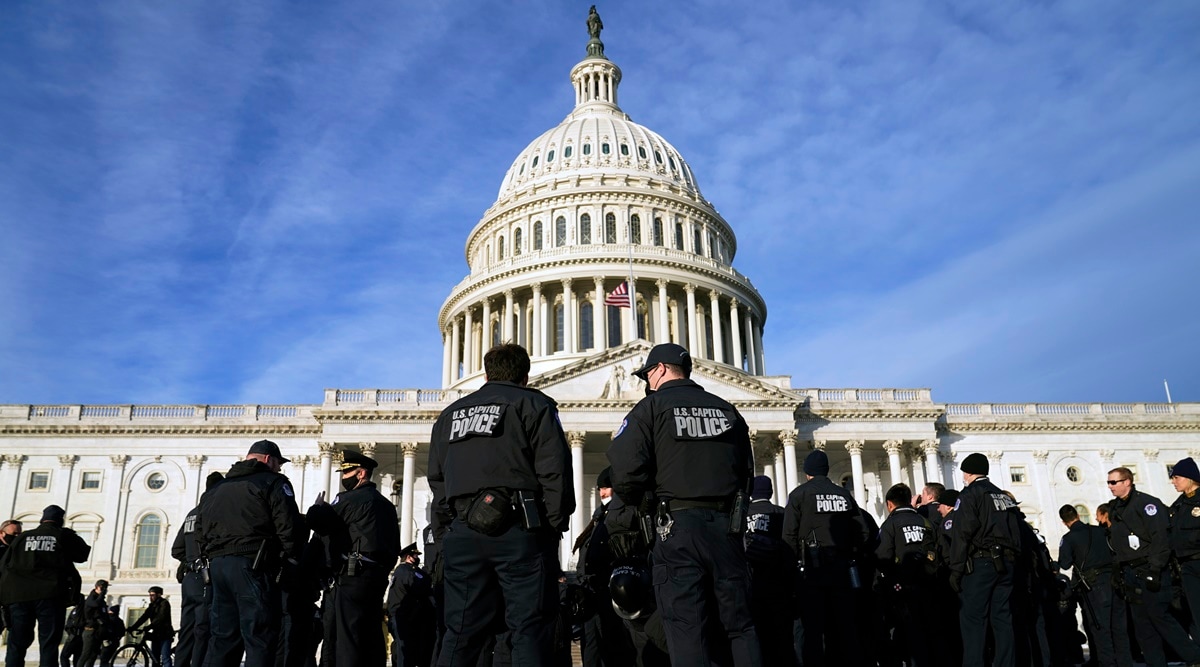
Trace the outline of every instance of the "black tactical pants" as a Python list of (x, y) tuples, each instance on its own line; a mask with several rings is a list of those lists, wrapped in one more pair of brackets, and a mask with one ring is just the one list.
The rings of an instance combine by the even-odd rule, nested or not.
[(992, 629), (995, 645), (993, 667), (1015, 667), (1014, 633), (1011, 603), (1014, 563), (1006, 557), (1006, 571), (1002, 574), (998, 572), (991, 556), (973, 558), (973, 572), (964, 576), (960, 596), (960, 624), (964, 650), (963, 667), (985, 667), (984, 655), (988, 626)]
[(80, 658), (82, 651), (83, 641), (81, 633), (66, 635), (60, 655), (60, 661), (61, 667), (78, 667), (82, 665)]
[(476, 665), (488, 637), (506, 625), (510, 632), (513, 664), (520, 667), (552, 665), (558, 591), (557, 534), (527, 532), (515, 524), (495, 538), (474, 531), (459, 517), (449, 527), (443, 540), (445, 633), (438, 657), (438, 666)]
[(1187, 664), (1200, 663), (1200, 646), (1196, 645), (1170, 613), (1169, 609), (1173, 592), (1169, 572), (1165, 569), (1157, 574), (1161, 583), (1159, 591), (1150, 591), (1133, 567), (1122, 567), (1121, 576), (1125, 586), (1126, 603), (1147, 667), (1165, 667), (1167, 663), (1163, 643), (1168, 644)]
[[(1110, 575), (1106, 571), (1091, 586), (1091, 590), (1085, 592), (1082, 601), (1084, 622), (1088, 624), (1092, 641), (1091, 645), (1092, 657), (1099, 667), (1116, 667), (1117, 663), (1114, 638), (1116, 632), (1113, 628), (1113, 616), (1114, 598)], [(1121, 632), (1127, 639), (1127, 635), (1122, 627)], [(1118, 604), (1123, 604), (1122, 600), (1114, 600)]]
[(7, 665), (24, 666), (26, 654), (34, 639), (35, 626), (39, 643), (39, 667), (58, 667), (58, 648), (63, 634), (66, 614), (65, 606), (57, 598), (32, 601), (13, 603), (7, 606), (11, 623), (8, 627), (8, 644), (6, 658)]
[(182, 601), (178, 641), (175, 647), (175, 667), (203, 667), (209, 638), (209, 608), (201, 572), (188, 572), (184, 577), (181, 585)]
[(794, 628), (800, 647), (801, 662), (806, 667), (823, 667), (827, 665), (844, 665), (855, 666), (864, 664), (864, 642), (871, 641), (868, 634), (860, 634), (858, 609), (859, 597), (851, 588), (848, 562), (835, 561), (830, 555), (821, 567), (808, 569), (800, 578), (797, 589), (798, 627)]
[(383, 602), (388, 583), (388, 573), (380, 568), (364, 563), (355, 576), (341, 575), (328, 595), (323, 614), (324, 632), (320, 664), (324, 667), (339, 667), (343, 665), (381, 665), (385, 663), (386, 652), (383, 631)]
[(1180, 563), (1181, 575), (1181, 585), (1191, 618), (1189, 632), (1193, 638), (1200, 639), (1200, 560), (1193, 560)]
[[(722, 654), (732, 654), (733, 664), (739, 667), (761, 667), (763, 662), (758, 639), (750, 611), (750, 573), (744, 554), (741, 535), (729, 533), (729, 514), (705, 509), (684, 509), (671, 512), (674, 523), (669, 535), (655, 540), (653, 551), (653, 583), (673, 665), (706, 665)], [(727, 646), (710, 646), (711, 634), (704, 631), (709, 618), (717, 619), (728, 642)]]
[(282, 614), (279, 591), (265, 573), (252, 571), (252, 558), (243, 556), (220, 556), (212, 559), (210, 567), (212, 594), (210, 613), (210, 640), (204, 667), (238, 667), (244, 650), (246, 667), (265, 667), (274, 666)]

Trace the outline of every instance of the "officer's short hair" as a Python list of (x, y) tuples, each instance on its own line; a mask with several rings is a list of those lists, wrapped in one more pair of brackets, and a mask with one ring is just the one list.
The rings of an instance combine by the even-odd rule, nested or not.
[(912, 499), (912, 491), (905, 483), (898, 483), (889, 488), (885, 496), (885, 500), (899, 507), (910, 506)]
[(941, 495), (947, 488), (942, 484), (937, 482), (930, 482), (924, 485), (924, 489), (929, 492), (933, 499), (933, 502), (939, 502)]
[(1116, 473), (1119, 474), (1122, 480), (1128, 480), (1132, 481), (1134, 477), (1134, 473), (1130, 468), (1122, 466), (1109, 470), (1107, 474), (1112, 474)]
[(527, 351), (520, 345), (513, 343), (505, 343), (492, 348), (484, 355), (484, 367), (488, 381), (497, 381), (518, 382), (527, 379), (531, 366), (530, 358)]
[(1098, 516), (1102, 514), (1106, 516), (1110, 514), (1109, 503), (1101, 503), (1101, 504), (1097, 506), (1096, 511), (1096, 515)]
[(677, 374), (685, 378), (690, 378), (691, 369), (686, 369), (682, 366), (675, 364), (664, 363), (662, 364), (673, 374)]
[(0, 524), (0, 532), (9, 527), (10, 526), (15, 525), (18, 529), (22, 529), (22, 522), (14, 519), (9, 519)]
[(1069, 504), (1064, 504), (1058, 511), (1060, 518), (1065, 524), (1079, 519), (1079, 514), (1075, 507)]

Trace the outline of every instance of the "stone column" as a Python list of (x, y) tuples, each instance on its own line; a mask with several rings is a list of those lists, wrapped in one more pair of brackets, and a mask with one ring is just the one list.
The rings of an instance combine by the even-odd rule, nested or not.
[(594, 277), (593, 317), (593, 350), (598, 351), (607, 349), (607, 309), (604, 303), (605, 296), (602, 277)]
[(20, 469), (26, 457), (18, 454), (0, 454), (0, 462), (3, 466), (0, 476), (0, 488), (6, 488), (11, 489), (11, 497), (7, 498), (8, 509), (3, 516), (8, 517), (15, 517), (15, 509), (16, 497), (21, 488), (20, 479)]
[[(130, 457), (124, 454), (110, 455), (111, 474), (104, 504), (104, 518), (112, 522), (108, 525), (97, 529), (98, 533), (102, 528), (108, 528), (106, 538), (111, 540), (108, 546), (106, 563), (100, 559), (93, 560), (93, 569), (107, 569), (111, 576), (118, 568), (118, 549), (123, 541), (121, 528), (122, 520), (121, 506), (126, 497), (127, 493), (124, 487), (124, 471)], [(100, 555), (101, 551), (93, 545), (94, 557)], [(13, 457), (9, 455), (10, 464)]]
[[(1061, 536), (1061, 524), (1058, 520), (1056, 508), (1048, 507), (1048, 501), (1047, 494), (1049, 487), (1043, 474), (1047, 467), (1049, 452), (1045, 450), (1037, 450), (1032, 453), (1036, 464), (1032, 468), (1031, 481), (1036, 491), (1038, 505), (1041, 511), (1041, 529), (1045, 532)], [(1011, 478), (1003, 479), (1004, 484), (998, 484), (1001, 488), (1008, 487), (1007, 483)]]
[(775, 487), (774, 503), (783, 507), (791, 490), (788, 486), (785, 462), (784, 448), (781, 446), (775, 451), (775, 475), (772, 479), (772, 482)]
[(321, 483), (319, 491), (323, 494), (328, 502), (330, 499), (330, 487), (332, 480), (332, 457), (336, 447), (333, 442), (317, 442), (320, 459), (320, 465)]
[(756, 368), (758, 375), (766, 375), (765, 368), (765, 355), (763, 350), (762, 335), (762, 330), (761, 323), (754, 324), (754, 343), (757, 356)]
[(729, 311), (730, 315), (731, 341), (733, 359), (731, 360), (731, 364), (740, 370), (743, 369), (743, 356), (740, 331), (741, 323), (738, 312), (739, 301), (733, 297), (730, 302), (730, 307)]
[(543, 355), (543, 344), (544, 320), (543, 322), (541, 283), (540, 282), (532, 284), (533, 295), (532, 299), (533, 337), (531, 356), (535, 358), (539, 357)]
[(913, 475), (913, 486), (914, 492), (923, 488), (926, 482), (926, 478), (923, 463), (923, 458), (920, 452), (909, 450), (908, 456)]
[[(902, 479), (901, 459), (900, 457), (903, 446), (903, 440), (888, 440), (883, 443), (883, 447), (888, 455), (888, 461), (891, 484), (894, 485), (900, 483)], [(918, 493), (920, 489), (913, 489), (914, 493)]]
[(689, 283), (683, 286), (686, 296), (686, 311), (688, 338), (688, 349), (692, 356), (696, 358), (703, 358), (703, 354), (700, 352), (696, 316), (695, 286)]
[(479, 358), (481, 360), (486, 351), (490, 349), (492, 345), (491, 330), (491, 305), (490, 298), (485, 297), (483, 301), (483, 311), (481, 323), (481, 344)]
[(452, 340), (451, 347), (452, 351), (451, 358), (451, 376), (455, 381), (461, 377), (459, 368), (462, 360), (462, 343), (461, 326), (459, 318), (454, 316), (452, 326)]
[(797, 431), (793, 430), (784, 430), (779, 433), (778, 437), (781, 444), (784, 460), (786, 489), (788, 493), (800, 484), (796, 451), (795, 444), (796, 446)]
[(568, 542), (573, 544), (574, 540), (582, 531), (584, 527), (584, 462), (583, 457), (586, 438), (586, 431), (571, 431), (566, 434), (570, 445), (572, 461), (573, 483), (576, 501), (576, 508), (571, 517), (571, 524)]
[(752, 375), (758, 375), (757, 364), (757, 356), (755, 350), (755, 343), (753, 333), (752, 313), (748, 307), (744, 317), (744, 329), (746, 345), (747, 370)]
[[(197, 504), (200, 496), (204, 491), (204, 487), (205, 481), (202, 472), (203, 465), (207, 458), (205, 455), (188, 455), (186, 458), (188, 464), (188, 468), (193, 471), (192, 478), (195, 489), (193, 496), (193, 506)], [(292, 462), (297, 464), (297, 460), (304, 457), (293, 457)]]
[[(291, 465), (299, 472), (295, 476), (289, 475), (292, 485), (298, 507), (308, 508), (304, 501), (306, 488), (307, 474), (307, 466), (313, 457), (307, 455), (291, 456)], [(197, 495), (201, 494), (204, 490), (197, 488)], [(196, 464), (196, 468), (200, 469), (200, 464)], [(189, 465), (191, 465), (191, 457), (189, 457)]]
[(846, 442), (845, 446), (850, 455), (855, 498), (860, 507), (864, 507), (866, 503), (865, 492), (865, 481), (863, 477), (863, 469), (862, 454), (864, 447), (864, 440), (851, 440)]
[(402, 548), (413, 542), (413, 511), (415, 476), (415, 461), (419, 443), (413, 442), (400, 443), (403, 456), (403, 470), (400, 535)]
[(669, 323), (667, 296), (667, 281), (661, 278), (655, 281), (658, 288), (657, 340), (654, 343), (664, 343), (669, 342), (670, 338), (668, 323)]
[(578, 311), (576, 307), (573, 289), (573, 279), (565, 278), (562, 282), (563, 290), (564, 328), (564, 353), (575, 353), (578, 348)]
[(469, 376), (473, 372), (475, 363), (474, 327), (472, 309), (470, 305), (464, 311), (464, 343), (463, 364), (464, 368), (463, 377)]
[(923, 440), (920, 446), (925, 458), (926, 466), (926, 474), (927, 482), (940, 482), (942, 477), (938, 462), (938, 439)]
[(449, 386), (453, 380), (451, 369), (452, 367), (452, 340), (450, 331), (443, 329), (443, 379), (442, 383), (443, 387)]
[(73, 475), (75, 464), (78, 460), (78, 456), (70, 454), (66, 454), (57, 456), (63, 473), (59, 477), (65, 477), (65, 488), (62, 497), (61, 506), (65, 509), (69, 509), (69, 505), (70, 497), (73, 486)]
[(502, 322), (503, 322), (502, 329), (503, 342), (515, 342), (513, 325), (514, 297), (514, 291), (510, 289), (504, 291), (505, 301)]
[(719, 299), (720, 293), (713, 289), (710, 293), (710, 318), (713, 337), (713, 360), (719, 362), (724, 362), (723, 338), (720, 320)]

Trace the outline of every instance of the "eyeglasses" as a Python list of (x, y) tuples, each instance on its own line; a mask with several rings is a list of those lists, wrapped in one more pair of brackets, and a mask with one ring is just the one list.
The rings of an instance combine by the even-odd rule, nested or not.
[(1130, 480), (1126, 479), (1120, 479), (1118, 480), (1107, 480), (1107, 484), (1110, 486), (1114, 486), (1120, 483), (1125, 482)]

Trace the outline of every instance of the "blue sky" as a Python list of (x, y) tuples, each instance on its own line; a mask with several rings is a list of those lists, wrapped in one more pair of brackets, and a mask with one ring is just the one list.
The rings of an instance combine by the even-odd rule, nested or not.
[[(520, 149), (571, 111), (568, 71), (584, 55), (587, 2), (64, 2), (13, 0), (0, 6), (0, 403), (318, 403), (325, 387), (439, 387), (441, 346), (435, 319), (442, 300), (467, 271), (462, 247)], [(931, 387), (937, 401), (1161, 401), (1166, 377), (1176, 400), (1200, 401), (1200, 119), (1200, 4), (1189, 2), (924, 3), (912, 2), (703, 2), (601, 3), (607, 55), (623, 69), (620, 105), (635, 120), (661, 133), (690, 161), (703, 192), (739, 234), (738, 268), (749, 275), (769, 303), (765, 340), (768, 372), (792, 375), (794, 387)]]

